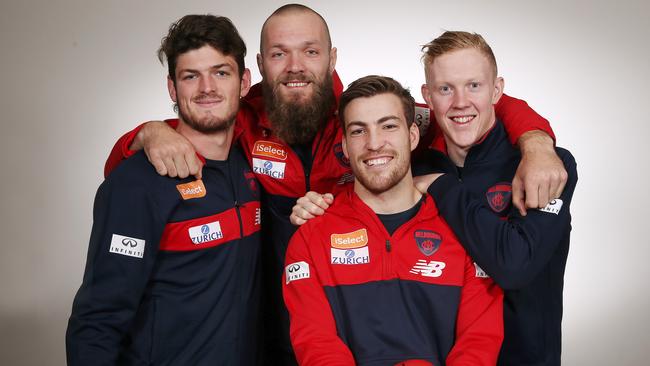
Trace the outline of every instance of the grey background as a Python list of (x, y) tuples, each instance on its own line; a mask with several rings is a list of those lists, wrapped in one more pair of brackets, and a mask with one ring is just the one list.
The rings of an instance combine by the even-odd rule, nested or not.
[[(642, 365), (650, 355), (649, 276), (648, 264), (649, 250), (647, 210), (649, 203), (647, 142), (649, 135), (650, 57), (648, 16), (650, 9), (647, 1), (424, 1), (306, 1), (328, 20), (339, 55), (338, 69), (345, 84), (371, 72), (393, 76), (412, 89), (418, 99), (423, 76), (418, 47), (441, 33), (444, 28), (482, 32), (495, 51), (508, 94), (527, 100), (537, 111), (551, 120), (561, 146), (569, 148), (578, 160), (580, 180), (573, 203), (574, 227), (565, 285), (564, 356), (565, 365)], [(104, 160), (117, 137), (140, 121), (174, 116), (165, 85), (165, 69), (155, 60), (155, 50), (171, 22), (188, 13), (212, 13), (231, 17), (249, 46), (247, 61), (256, 81), (260, 79), (254, 59), (259, 43), (259, 30), (264, 19), (283, 2), (235, 1), (58, 1), (4, 0), (0, 5), (0, 67), (2, 126), (0, 145), (1, 196), (0, 315), (0, 365), (65, 365), (64, 333), (73, 297), (81, 281), (90, 229), (93, 196), (101, 180)]]

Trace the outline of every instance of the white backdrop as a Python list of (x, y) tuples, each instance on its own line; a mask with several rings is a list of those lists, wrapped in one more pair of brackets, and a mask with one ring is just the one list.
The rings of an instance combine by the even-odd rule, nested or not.
[[(560, 145), (570, 149), (577, 159), (580, 178), (573, 202), (572, 245), (566, 273), (563, 359), (565, 365), (643, 365), (650, 356), (650, 304), (648, 258), (650, 254), (646, 215), (650, 200), (647, 186), (649, 165), (644, 143), (650, 138), (647, 105), (650, 99), (650, 27), (647, 20), (650, 10), (647, 0), (611, 1), (349, 1), (305, 1), (327, 19), (335, 46), (339, 48), (338, 70), (345, 84), (372, 72), (392, 76), (411, 88), (418, 100), (423, 77), (419, 47), (446, 29), (475, 31), (484, 35), (495, 51), (508, 94), (525, 100), (552, 122)], [(92, 200), (101, 181), (104, 160), (117, 137), (140, 121), (173, 116), (165, 85), (165, 70), (154, 54), (170, 23), (188, 13), (211, 13), (231, 17), (250, 47), (246, 63), (260, 80), (255, 61), (261, 24), (283, 2), (242, 0), (134, 1), (59, 0), (55, 1), (5, 0), (0, 5), (0, 67), (2, 126), (0, 141), (1, 197), (0, 313), (0, 365), (65, 365), (64, 335), (73, 297), (81, 281), (92, 220)]]

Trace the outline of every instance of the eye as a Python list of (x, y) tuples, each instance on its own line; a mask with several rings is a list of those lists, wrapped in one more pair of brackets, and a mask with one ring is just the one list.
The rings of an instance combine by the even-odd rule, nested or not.
[(285, 54), (282, 52), (277, 51), (279, 52), (272, 52), (271, 54), (271, 58), (279, 58), (283, 56)]
[(471, 87), (469, 88), (473, 90), (480, 89), (478, 88), (482, 85), (478, 82), (472, 82), (468, 85)]
[(451, 93), (451, 88), (449, 86), (445, 85), (438, 87), (439, 93), (443, 95), (447, 95)]
[(310, 56), (316, 56), (320, 53), (317, 50), (313, 49), (309, 49), (305, 52)]
[(217, 70), (216, 72), (215, 70), (215, 75), (219, 76), (220, 77), (226, 77), (230, 75), (231, 74), (227, 71), (221, 70)]
[(387, 123), (382, 126), (382, 128), (385, 130), (394, 130), (398, 128), (398, 124), (394, 123)]
[(197, 75), (195, 74), (187, 74), (181, 77), (182, 80), (189, 80), (196, 79), (197, 77)]
[(354, 128), (350, 130), (349, 133), (350, 136), (356, 136), (361, 135), (364, 131), (364, 129), (362, 128)]

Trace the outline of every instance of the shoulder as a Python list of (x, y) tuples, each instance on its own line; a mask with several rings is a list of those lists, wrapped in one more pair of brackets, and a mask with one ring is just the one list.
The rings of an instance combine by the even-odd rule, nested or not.
[(106, 178), (102, 186), (109, 187), (115, 191), (135, 191), (144, 192), (148, 195), (155, 192), (163, 192), (166, 190), (175, 190), (176, 185), (183, 182), (179, 179), (159, 175), (149, 161), (143, 151), (140, 151), (124, 161), (115, 169)]

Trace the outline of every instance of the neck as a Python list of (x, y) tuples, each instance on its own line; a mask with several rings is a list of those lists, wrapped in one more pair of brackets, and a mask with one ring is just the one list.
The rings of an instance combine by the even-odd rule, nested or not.
[(188, 139), (198, 153), (207, 159), (214, 160), (226, 160), (228, 156), (230, 149), (234, 132), (234, 124), (225, 130), (211, 133), (205, 133), (195, 130), (181, 120), (179, 121), (177, 132)]
[(494, 114), (492, 117), (492, 121), (485, 130), (480, 136), (472, 145), (465, 147), (461, 147), (455, 144), (445, 135), (445, 141), (447, 149), (448, 156), (457, 167), (463, 167), (470, 148), (480, 143), (494, 126), (496, 122)]
[(447, 152), (448, 156), (456, 166), (464, 167), (464, 163), (470, 147), (463, 148), (458, 146), (454, 145), (445, 137), (447, 145)]
[(414, 186), (410, 167), (408, 172), (400, 182), (391, 188), (383, 192), (379, 193), (371, 192), (356, 179), (354, 185), (354, 190), (361, 200), (371, 208), (376, 214), (390, 214), (402, 212), (411, 208), (421, 199), (422, 195)]

